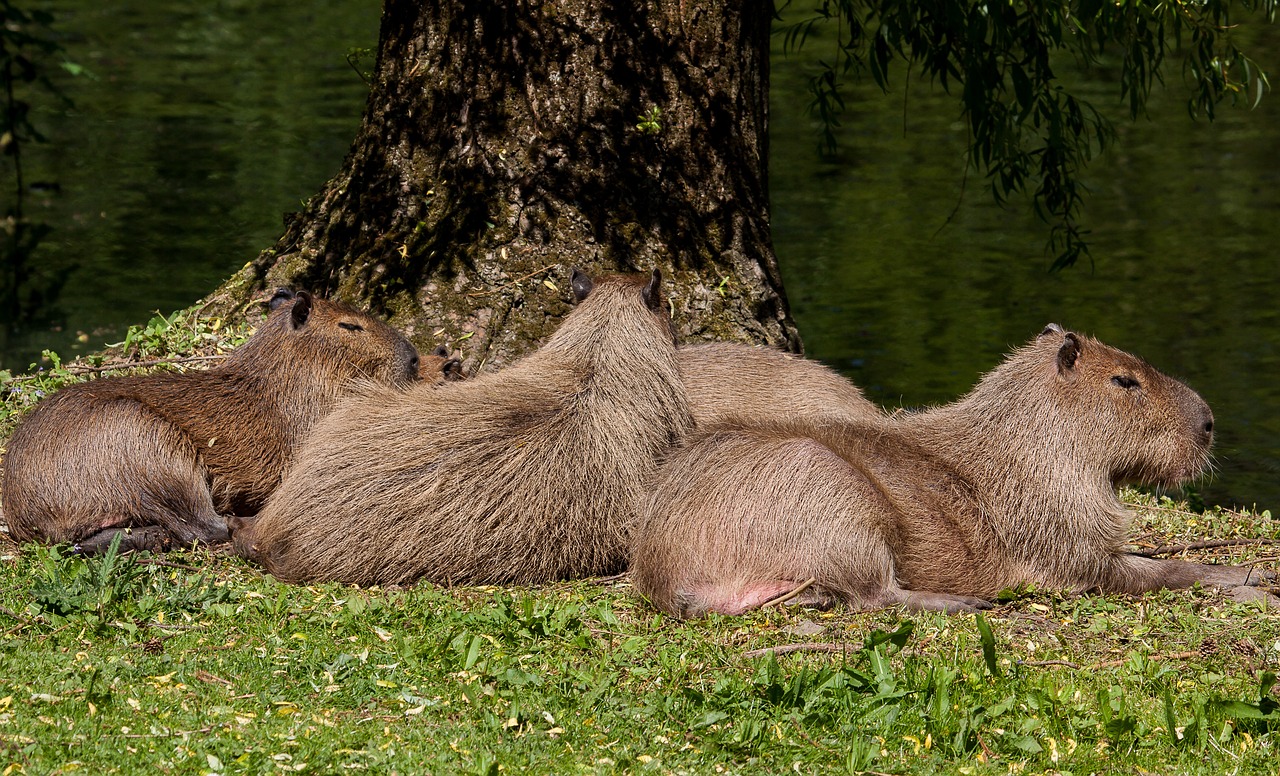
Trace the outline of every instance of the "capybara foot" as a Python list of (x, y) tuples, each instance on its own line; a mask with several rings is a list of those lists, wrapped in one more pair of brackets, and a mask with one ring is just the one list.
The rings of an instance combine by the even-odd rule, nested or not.
[(1223, 588), (1232, 588), (1242, 586), (1254, 586), (1266, 584), (1275, 581), (1276, 577), (1275, 573), (1253, 567), (1221, 565), (1204, 565), (1197, 579), (1202, 585)]
[(116, 536), (120, 536), (119, 552), (141, 551), (164, 552), (172, 548), (172, 536), (160, 526), (142, 526), (137, 528), (117, 527), (104, 529), (77, 542), (72, 546), (75, 552), (85, 555), (100, 554), (108, 550)]
[(1280, 598), (1273, 594), (1255, 587), (1243, 586), (1237, 586), (1227, 590), (1225, 595), (1235, 601), (1242, 603), (1249, 603), (1259, 601), (1263, 602), (1264, 609), (1280, 610)]
[(901, 599), (895, 602), (911, 610), (924, 611), (937, 611), (948, 613), (973, 612), (992, 608), (993, 604), (987, 600), (975, 597), (922, 591), (902, 591)]

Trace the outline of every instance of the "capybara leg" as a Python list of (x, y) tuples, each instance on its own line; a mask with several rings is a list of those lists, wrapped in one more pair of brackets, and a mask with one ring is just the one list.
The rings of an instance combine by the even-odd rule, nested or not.
[(205, 544), (218, 544), (230, 541), (230, 533), (225, 519), (214, 511), (211, 502), (207, 509), (198, 514), (190, 522), (179, 516), (167, 525), (182, 544), (188, 545), (194, 542)]
[(938, 611), (948, 613), (972, 612), (992, 608), (992, 603), (987, 600), (975, 597), (922, 591), (902, 590), (899, 604), (909, 609), (919, 611)]
[(1104, 592), (1115, 592), (1137, 594), (1164, 588), (1176, 589), (1189, 587), (1196, 583), (1214, 587), (1225, 588), (1263, 584), (1274, 578), (1274, 574), (1252, 568), (1223, 565), (1207, 565), (1175, 560), (1156, 559), (1133, 555), (1126, 554), (1112, 556), (1097, 587)]
[(1230, 589), (1227, 593), (1228, 597), (1238, 602), (1249, 603), (1261, 601), (1265, 609), (1280, 610), (1280, 597), (1254, 587), (1238, 586)]
[(228, 516), (226, 524), (230, 534), (234, 554), (254, 562), (261, 563), (257, 546), (256, 516), (252, 517)]
[(804, 582), (789, 580), (769, 580), (736, 585), (719, 586), (710, 584), (679, 590), (676, 596), (679, 617), (695, 617), (714, 612), (727, 615), (739, 615), (785, 599), (785, 603), (826, 609), (834, 605), (838, 600), (825, 591), (810, 584), (806, 587)]
[(119, 552), (141, 551), (162, 552), (169, 550), (172, 545), (172, 536), (162, 528), (155, 526), (142, 526), (137, 528), (121, 527), (111, 527), (99, 531), (74, 543), (73, 548), (77, 553), (88, 555), (100, 554), (107, 551), (116, 537), (120, 536)]

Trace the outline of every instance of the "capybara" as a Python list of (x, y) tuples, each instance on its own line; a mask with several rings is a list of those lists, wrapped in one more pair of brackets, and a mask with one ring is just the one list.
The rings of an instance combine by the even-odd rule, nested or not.
[(281, 580), (387, 584), (426, 579), (442, 583), (532, 583), (617, 572), (626, 565), (628, 533), (657, 458), (691, 430), (693, 423), (676, 363), (674, 336), (656, 269), (650, 277), (607, 276), (595, 281), (575, 269), (570, 284), (578, 304), (542, 347), (505, 369), (434, 390), (372, 391), (344, 402), (320, 424), (257, 519), (232, 524), (235, 548)]
[(1124, 551), (1131, 514), (1114, 492), (1119, 483), (1175, 485), (1202, 472), (1208, 461), (1213, 429), (1213, 413), (1195, 392), (1134, 356), (1051, 324), (1034, 340), (1013, 353), (958, 402), (917, 413), (832, 425), (782, 422), (699, 432), (663, 462), (633, 535), (631, 571), (635, 588), (662, 610), (680, 616), (742, 612), (814, 581), (796, 600), (821, 605), (839, 602), (864, 609), (893, 605), (949, 611), (981, 607), (1001, 590), (1028, 583), (1046, 587), (1133, 593), (1197, 583), (1227, 587), (1258, 583), (1259, 575), (1243, 568), (1144, 558)]
[(439, 385), (445, 382), (464, 379), (461, 361), (458, 357), (452, 355), (446, 346), (440, 344), (431, 353), (421, 357), (419, 373), (420, 379), (430, 385)]
[(826, 423), (877, 417), (882, 413), (853, 383), (825, 365), (774, 348), (722, 342), (681, 346), (677, 352), (677, 361), (697, 427), (705, 430), (727, 421), (751, 423), (758, 419), (770, 420), (780, 418)]
[(254, 514), (278, 484), (286, 464), (309, 429), (331, 409), (338, 398), (370, 383), (406, 387), (419, 379), (420, 357), (406, 338), (376, 318), (306, 293), (281, 290), (270, 300), (270, 313), (255, 334), (219, 365), (207, 370), (100, 379), (64, 388), (38, 404), (17, 428), (9, 443), (4, 467), (3, 506), (13, 537), (21, 541), (72, 542), (83, 552), (102, 551), (120, 534), (122, 549), (165, 549), (173, 544), (226, 542), (225, 514)]

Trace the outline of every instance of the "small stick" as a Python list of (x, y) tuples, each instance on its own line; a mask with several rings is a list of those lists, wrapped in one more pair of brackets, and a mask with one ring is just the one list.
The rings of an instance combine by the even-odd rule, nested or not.
[(860, 645), (855, 646), (846, 644), (808, 642), (810, 643), (798, 643), (758, 649), (743, 653), (743, 658), (751, 658), (760, 657), (770, 654), (779, 655), (797, 652), (813, 652), (824, 653), (847, 652), (859, 649)]
[(1278, 540), (1267, 538), (1254, 538), (1250, 539), (1234, 539), (1208, 540), (1176, 545), (1164, 545), (1148, 550), (1141, 550), (1132, 554), (1146, 557), (1176, 554), (1189, 550), (1208, 549), (1226, 547), (1249, 546), (1262, 546), (1276, 544)]
[[(1156, 661), (1171, 660), (1183, 660), (1197, 657), (1201, 654), (1197, 651), (1189, 651), (1169, 654), (1165, 655), (1153, 655), (1147, 656), (1148, 660)], [(1120, 666), (1127, 662), (1127, 658), (1099, 663), (1089, 667), (1089, 670), (1094, 670)]]
[(991, 750), (983, 739), (980, 733), (976, 733), (976, 738), (988, 760), (993, 760), (997, 758), (994, 752)]
[(560, 265), (556, 264), (552, 264), (501, 285), (488, 290), (468, 293), (464, 296), (471, 297), (475, 297), (488, 295), (502, 290), (555, 268)]
[(596, 584), (605, 584), (621, 580), (627, 578), (629, 575), (629, 571), (624, 571), (617, 574), (606, 576), (593, 578), (590, 581)]
[(212, 731), (217, 726), (210, 726), (199, 729), (187, 731), (168, 731), (164, 733), (136, 734), (119, 734), (124, 738), (152, 738), (184, 736), (207, 733)]
[(790, 591), (763, 602), (756, 608), (763, 609), (775, 605), (780, 605), (796, 597), (811, 587), (816, 582), (816, 578), (810, 577), (795, 588)]
[(4, 606), (0, 606), (0, 612), (12, 619), (24, 625), (30, 624), (30, 621), (26, 618), (11, 610)]
[(1053, 659), (1053, 660), (1019, 661), (1018, 665), (1039, 667), (1046, 666), (1063, 666), (1077, 670), (1081, 669), (1081, 666), (1070, 661)]

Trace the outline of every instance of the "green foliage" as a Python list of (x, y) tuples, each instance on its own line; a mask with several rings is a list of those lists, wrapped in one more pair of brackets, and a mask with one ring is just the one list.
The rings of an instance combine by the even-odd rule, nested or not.
[[(627, 589), (576, 582), (525, 589), (415, 587), (393, 590), (285, 586), (224, 555), (172, 553), (161, 567), (148, 557), (78, 558), (35, 546), (18, 549), (0, 561), (0, 768), (16, 764), (29, 773), (77, 769), (94, 773), (437, 772), (941, 773), (1268, 772), (1277, 752), (1275, 662), (1280, 659), (1280, 613), (1260, 613), (1196, 590), (1143, 599), (1030, 595), (984, 615), (985, 629), (973, 617), (926, 614), (781, 611), (681, 622), (658, 616)], [(1213, 652), (1172, 665), (1150, 657), (1243, 632), (1260, 645), (1247, 659)], [(744, 656), (745, 649), (814, 640), (850, 645), (844, 653)], [(798, 639), (787, 632), (803, 622), (824, 632)], [(1078, 668), (1034, 664), (1028, 658), (1073, 661)], [(1088, 621), (1105, 614), (1109, 627), (1093, 633)], [(987, 652), (1000, 666), (999, 676), (989, 671)]]
[(810, 83), (812, 112), (821, 120), (820, 150), (835, 153), (835, 129), (845, 108), (840, 79), (852, 73), (869, 73), (879, 87), (888, 91), (895, 62), (960, 98), (969, 138), (969, 163), (987, 177), (992, 197), (1003, 205), (1012, 197), (1030, 194), (1036, 213), (1052, 226), (1049, 245), (1055, 256), (1054, 269), (1069, 266), (1088, 253), (1086, 233), (1077, 222), (1085, 194), (1080, 178), (1088, 162), (1116, 139), (1112, 122), (1088, 103), (1076, 97), (1057, 72), (1067, 58), (1086, 67), (1119, 59), (1119, 91), (1131, 118), (1142, 116), (1153, 85), (1162, 81), (1167, 57), (1175, 48), (1183, 54), (1183, 70), (1190, 83), (1189, 114), (1212, 119), (1218, 106), (1228, 98), (1257, 104), (1268, 84), (1265, 74), (1233, 41), (1234, 11), (1274, 18), (1276, 0), (1223, 0), (1027, 2), (996, 4), (966, 0), (821, 0), (811, 13), (782, 27), (787, 50), (799, 49), (819, 31), (835, 27), (834, 45)]
[(90, 630), (101, 630), (110, 625), (131, 634), (138, 632), (136, 622), (202, 609), (212, 604), (224, 603), (232, 599), (229, 589), (215, 587), (203, 576), (183, 580), (180, 584), (157, 572), (161, 567), (148, 564), (136, 554), (119, 555), (120, 536), (116, 536), (106, 553), (96, 557), (64, 552), (57, 547), (34, 549), (37, 565), (31, 591), (34, 606), (54, 626), (75, 622)]
[(638, 117), (638, 122), (634, 127), (643, 134), (654, 135), (658, 134), (662, 129), (660, 109), (656, 105), (651, 107), (648, 111)]

